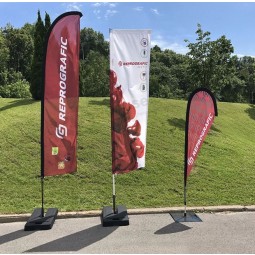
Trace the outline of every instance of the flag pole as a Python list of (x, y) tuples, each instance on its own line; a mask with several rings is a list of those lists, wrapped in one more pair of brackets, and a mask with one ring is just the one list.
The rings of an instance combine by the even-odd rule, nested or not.
[(187, 178), (188, 172), (187, 174), (188, 166), (188, 138), (189, 122), (190, 106), (191, 102), (191, 98), (189, 98), (186, 111), (186, 115), (185, 130), (185, 136), (184, 161), (184, 217), (188, 216), (187, 215)]
[(187, 188), (185, 183), (184, 188), (184, 217), (188, 216), (187, 215), (186, 206), (187, 208), (187, 202), (186, 198)]
[(44, 178), (42, 175), (41, 180), (41, 199), (42, 199), (41, 204), (42, 208), (41, 206), (41, 217), (44, 217)]
[(44, 67), (43, 74), (43, 82), (41, 98), (41, 138), (41, 160), (41, 193), (41, 217), (44, 217), (44, 101), (45, 83), (45, 66), (46, 58), (47, 44), (45, 44), (44, 61), (43, 69)]
[[(186, 147), (187, 149), (187, 144), (185, 144), (185, 157), (184, 161), (185, 159), (184, 166), (184, 217), (188, 216), (187, 215), (187, 151)], [(188, 142), (186, 139), (186, 143)]]
[(115, 185), (115, 174), (112, 175), (113, 185), (113, 198), (112, 196), (113, 200), (113, 213), (116, 214), (116, 200)]

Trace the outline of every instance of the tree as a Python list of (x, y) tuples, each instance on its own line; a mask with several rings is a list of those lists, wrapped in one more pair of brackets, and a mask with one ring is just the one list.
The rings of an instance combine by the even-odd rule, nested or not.
[(32, 39), (33, 41), (34, 36), (35, 26), (34, 24), (26, 23), (25, 24), (21, 29), (22, 32), (30, 36)]
[(245, 56), (239, 59), (236, 57), (235, 65), (237, 69), (238, 76), (245, 84), (245, 86), (243, 94), (247, 102), (249, 102), (253, 104), (255, 101), (255, 60), (253, 57), (247, 56)]
[(98, 97), (109, 96), (109, 67), (108, 58), (95, 51), (90, 51), (86, 59), (80, 61), (80, 96), (87, 96)]
[(0, 86), (1, 86), (5, 85), (6, 81), (7, 73), (7, 67), (9, 60), (9, 48), (7, 46), (7, 42), (4, 36), (2, 31), (0, 29), (0, 60), (1, 58), (0, 65)]
[[(229, 64), (231, 55), (234, 51), (233, 47), (230, 40), (226, 39), (224, 35), (215, 41), (211, 41), (210, 37), (210, 32), (206, 31), (206, 32), (203, 31), (199, 23), (196, 33), (198, 37), (197, 38), (195, 43), (192, 43), (187, 40), (184, 41), (188, 43), (189, 52), (187, 54), (189, 57), (189, 66), (188, 70), (191, 76), (192, 82), (194, 87), (199, 87), (201, 86), (209, 88), (214, 92), (218, 92), (222, 89), (219, 86), (219, 81), (224, 80), (227, 75), (229, 75)], [(221, 86), (225, 86), (224, 85), (221, 81)]]
[(12, 27), (8, 26), (4, 30), (8, 48), (9, 48), (9, 53), (8, 70), (13, 69), (13, 71), (22, 73), (22, 74), (27, 81), (31, 80), (30, 79), (30, 72), (32, 59), (33, 49), (33, 40), (30, 35), (31, 34), (27, 33), (25, 29), (15, 29)]
[(46, 34), (46, 30), (43, 22), (41, 18), (40, 11), (38, 11), (38, 16), (37, 21), (35, 25), (34, 42), (34, 52), (31, 70), (31, 78), (30, 91), (34, 99), (38, 100), (42, 99), (41, 98), (43, 83), (43, 63), (44, 53), (43, 55), (44, 49), (44, 43)]
[(221, 88), (219, 93), (218, 94), (218, 98), (222, 100), (222, 101), (231, 102), (244, 102), (246, 101), (245, 96), (245, 82), (241, 79), (240, 79), (238, 67), (239, 65), (239, 60), (237, 56), (233, 56), (230, 58), (229, 65), (229, 74), (224, 77), (224, 79), (218, 81), (219, 87)]
[(155, 62), (157, 63), (152, 63), (150, 67), (150, 95), (152, 96), (164, 98), (173, 98), (175, 93), (175, 91), (178, 86), (178, 81), (176, 77), (172, 75), (171, 70), (171, 69), (166, 66), (161, 62)]
[(188, 57), (180, 54), (178, 54), (171, 50), (165, 49), (167, 50), (162, 51), (157, 45), (152, 48), (151, 53), (150, 79), (150, 96), (158, 97), (171, 98), (185, 98), (188, 85), (187, 69)]
[(45, 14), (45, 32), (47, 33), (51, 25), (50, 17), (48, 13), (46, 11)]
[(80, 59), (85, 60), (87, 56), (91, 50), (94, 51), (98, 52), (102, 55), (106, 57), (108, 57), (109, 53), (109, 43), (104, 40), (104, 37), (102, 33), (94, 31), (92, 28), (83, 28), (80, 33)]
[(80, 96), (109, 96), (109, 62), (108, 58), (109, 54), (109, 43), (104, 40), (104, 36), (100, 33), (95, 31), (91, 28), (83, 28), (80, 33)]

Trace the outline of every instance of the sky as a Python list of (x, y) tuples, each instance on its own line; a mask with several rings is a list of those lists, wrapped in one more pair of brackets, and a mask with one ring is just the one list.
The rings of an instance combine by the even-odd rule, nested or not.
[(0, 2), (0, 27), (4, 27), (8, 23), (17, 28), (21, 27), (26, 23), (35, 23), (37, 19), (37, 11), (40, 10), (43, 20), (46, 11), (50, 16), (52, 22), (61, 14), (67, 11), (80, 11), (84, 15), (81, 19), (81, 28), (89, 27), (103, 34), (105, 39), (109, 41), (109, 29), (152, 29), (151, 41), (152, 46), (157, 45), (163, 50), (170, 49), (178, 53), (184, 54), (188, 52), (186, 39), (191, 42), (195, 42), (197, 37), (196, 32), (198, 23), (201, 24), (203, 31), (210, 31), (211, 40), (215, 40), (224, 35), (230, 40), (234, 48), (234, 54), (241, 56), (251, 56), (255, 57), (255, 2)]

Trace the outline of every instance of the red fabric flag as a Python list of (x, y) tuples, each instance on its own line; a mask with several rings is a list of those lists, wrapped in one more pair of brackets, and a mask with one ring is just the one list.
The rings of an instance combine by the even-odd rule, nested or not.
[(196, 89), (191, 95), (188, 102), (186, 120), (185, 146), (185, 183), (186, 185), (187, 176), (189, 176), (195, 161), (208, 132), (214, 120), (214, 117), (217, 116), (217, 106), (215, 98), (211, 92), (207, 89)]
[(80, 37), (80, 17), (83, 15), (79, 12), (67, 12), (57, 18), (53, 23), (48, 34), (45, 57), (45, 61), (44, 94), (42, 100), (42, 134), (41, 149), (42, 153), (41, 166), (41, 176), (48, 176), (69, 173), (76, 171), (77, 165), (76, 153), (77, 149), (77, 133), (78, 111), (79, 89), (79, 59)]

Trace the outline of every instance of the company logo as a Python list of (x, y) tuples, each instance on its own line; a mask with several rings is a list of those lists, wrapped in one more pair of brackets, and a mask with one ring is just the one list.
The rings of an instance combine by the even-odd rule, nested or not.
[[(64, 122), (65, 124), (66, 118), (66, 95), (67, 83), (66, 85), (67, 77), (67, 50), (68, 40), (61, 37), (60, 42), (61, 40), (60, 49), (60, 59), (59, 72), (59, 76), (60, 80), (59, 81), (59, 112), (58, 117), (59, 115), (59, 121)], [(63, 139), (66, 135), (67, 137), (67, 128), (65, 125), (59, 124), (57, 128), (56, 129), (56, 136), (61, 139)]]
[(148, 64), (148, 62), (125, 62), (119, 61), (118, 64), (120, 66), (147, 66)]
[(188, 165), (192, 165), (194, 161), (194, 158), (192, 157), (196, 157), (197, 154), (204, 138), (206, 132), (210, 124), (210, 122), (212, 122), (214, 117), (212, 113), (209, 113), (209, 114), (204, 127), (203, 128), (195, 146), (191, 155), (192, 155), (188, 160)]
[(192, 165), (194, 163), (194, 159), (195, 158), (191, 157), (188, 159), (188, 165)]
[(56, 129), (56, 136), (61, 139), (63, 139), (66, 135), (67, 137), (67, 127), (61, 124), (60, 123)]

